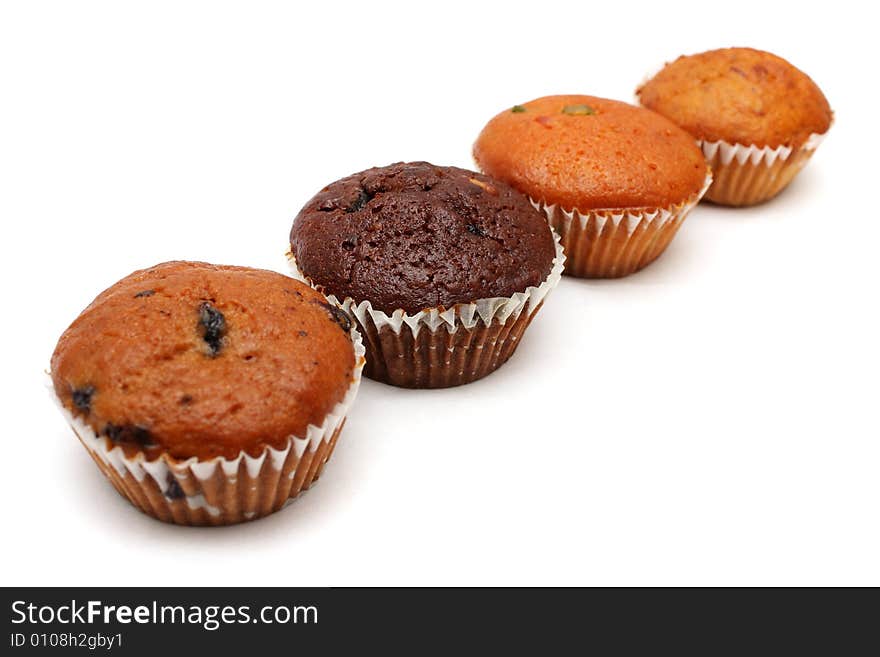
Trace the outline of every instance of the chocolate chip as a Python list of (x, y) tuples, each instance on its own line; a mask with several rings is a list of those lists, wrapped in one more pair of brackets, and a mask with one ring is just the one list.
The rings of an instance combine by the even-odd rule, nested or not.
[(199, 308), (199, 324), (204, 330), (202, 337), (208, 346), (212, 357), (218, 354), (222, 345), (222, 339), (226, 329), (226, 324), (224, 315), (209, 302), (203, 302)]
[(307, 332), (303, 330), (299, 330), (297, 334), (301, 337), (307, 337), (308, 335), (308, 333)]
[(186, 495), (176, 478), (169, 472), (166, 479), (167, 485), (164, 494), (169, 500), (177, 500), (186, 497)]
[(349, 333), (352, 327), (352, 323), (350, 318), (345, 312), (334, 305), (326, 302), (314, 301), (327, 310), (333, 320), (342, 328), (344, 332)]
[(352, 251), (356, 247), (357, 243), (357, 236), (348, 236), (342, 243), (342, 248), (347, 251)]
[(353, 213), (359, 211), (365, 207), (373, 197), (368, 191), (362, 188), (359, 191), (357, 196), (348, 207), (344, 208), (346, 213)]
[(142, 447), (151, 447), (155, 445), (148, 429), (137, 425), (117, 425), (109, 422), (105, 427), (103, 433), (112, 441), (118, 443), (131, 443), (136, 444)]
[(187, 405), (193, 402), (194, 397), (193, 399), (192, 395), (188, 394), (185, 394), (180, 397), (179, 402), (182, 405)]
[(155, 294), (155, 290), (149, 289), (141, 291), (134, 295), (134, 298), (140, 298), (147, 297), (151, 296)]
[(72, 402), (77, 409), (87, 414), (90, 413), (92, 397), (95, 392), (95, 388), (90, 385), (80, 388), (74, 389), (72, 392)]
[(481, 228), (477, 224), (468, 223), (466, 226), (468, 232), (474, 235), (482, 237), (486, 235)]

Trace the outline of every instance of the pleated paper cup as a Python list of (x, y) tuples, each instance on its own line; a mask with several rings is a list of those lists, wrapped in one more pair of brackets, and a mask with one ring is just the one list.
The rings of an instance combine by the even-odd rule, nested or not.
[[(550, 292), (560, 281), (565, 259), (558, 237), (554, 236), (556, 253), (549, 276), (538, 287), (532, 287), (511, 296), (481, 299), (469, 304), (458, 304), (448, 309), (435, 308), (408, 315), (401, 308), (389, 315), (372, 307), (369, 301), (357, 302), (350, 298), (340, 299), (328, 294), (328, 298), (354, 320), (364, 337), (366, 349), (365, 375), (372, 379), (405, 388), (440, 388), (461, 385), (477, 380), (493, 372), (512, 356), (526, 329)], [(322, 292), (327, 293), (299, 270), (292, 255), (288, 254), (294, 276)]]
[(573, 209), (566, 209), (530, 197), (533, 206), (545, 214), (551, 226), (560, 237), (565, 253), (565, 274), (585, 278), (614, 278), (626, 276), (643, 268), (659, 257), (671, 241), (690, 210), (699, 202), (712, 180), (713, 174), (709, 173), (701, 190), (683, 202), (666, 208), (654, 209), (600, 209), (583, 212)]
[(143, 452), (128, 455), (107, 437), (97, 435), (93, 429), (65, 408), (52, 390), (52, 394), (72, 428), (95, 462), (121, 495), (146, 514), (163, 521), (183, 525), (227, 525), (257, 519), (279, 510), (316, 482), (334, 449), (349, 409), (357, 394), (364, 364), (365, 349), (356, 330), (352, 329), (355, 360), (353, 380), (342, 401), (337, 404), (320, 426), (309, 425), (304, 436), (291, 436), (283, 448), (277, 449), (268, 446), (256, 457), (242, 451), (236, 458), (215, 457), (204, 461), (197, 458), (179, 459), (163, 454), (150, 461)]
[(705, 196), (706, 200), (719, 204), (731, 206), (745, 206), (757, 204), (771, 199), (783, 190), (807, 163), (826, 134), (812, 134), (801, 147), (780, 146), (775, 148), (729, 143), (725, 141), (697, 141), (714, 173), (714, 181)]

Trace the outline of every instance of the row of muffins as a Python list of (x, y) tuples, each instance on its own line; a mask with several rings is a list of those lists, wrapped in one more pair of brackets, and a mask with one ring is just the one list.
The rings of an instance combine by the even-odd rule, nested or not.
[(88, 451), (119, 492), (145, 513), (164, 521), (193, 525), (231, 524), (267, 515), (287, 504), (319, 477), (333, 450), (363, 374), (396, 386), (433, 388), (464, 384), (490, 374), (512, 356), (529, 324), (563, 274), (585, 277), (620, 277), (642, 269), (662, 254), (690, 210), (703, 198), (730, 205), (751, 205), (776, 195), (806, 162), (831, 124), (831, 111), (822, 93), (806, 75), (775, 55), (749, 49), (725, 49), (677, 59), (636, 91), (642, 107), (591, 96), (550, 96), (514, 106), (492, 118), (478, 137), (472, 154), (482, 173), (418, 162), (373, 168), (336, 181), (316, 194), (295, 217), (288, 242), (293, 278), (267, 271), (190, 262), (166, 263), (134, 273), (100, 294), (61, 335), (51, 360), (52, 388), (61, 410)]

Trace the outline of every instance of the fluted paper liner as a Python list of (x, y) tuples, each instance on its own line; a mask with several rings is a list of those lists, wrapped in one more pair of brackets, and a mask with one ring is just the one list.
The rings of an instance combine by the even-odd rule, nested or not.
[(771, 199), (784, 189), (809, 160), (827, 133), (811, 134), (805, 143), (796, 149), (785, 145), (774, 148), (715, 141), (697, 141), (714, 173), (714, 181), (705, 195), (705, 199), (715, 203), (733, 206), (753, 205)]
[(309, 425), (304, 436), (292, 436), (281, 450), (267, 445), (257, 457), (242, 451), (233, 460), (218, 456), (204, 461), (194, 457), (183, 460), (163, 454), (151, 462), (142, 451), (130, 456), (105, 436), (98, 436), (93, 429), (63, 406), (52, 389), (52, 395), (76, 434), (103, 473), (108, 477), (118, 492), (143, 512), (160, 520), (183, 525), (228, 525), (262, 517), (280, 509), (312, 485), (319, 477), (334, 448), (360, 384), (365, 350), (357, 330), (351, 330), (355, 359), (353, 380), (342, 401), (338, 403), (320, 426)]
[[(555, 255), (549, 276), (537, 287), (530, 287), (509, 297), (484, 298), (468, 304), (459, 304), (447, 309), (441, 307), (408, 314), (399, 308), (390, 315), (373, 307), (369, 301), (357, 302), (349, 297), (341, 301), (331, 293), (327, 298), (353, 318), (364, 337), (366, 349), (365, 375), (370, 378), (401, 387), (416, 388), (442, 388), (469, 383), (487, 375), (502, 365), (514, 352), (524, 332), (550, 292), (560, 281), (565, 259), (558, 237), (554, 235)], [(321, 286), (313, 283), (297, 266), (292, 254), (288, 254), (294, 276), (326, 294)]]
[(685, 217), (699, 201), (713, 180), (709, 172), (701, 190), (681, 203), (666, 208), (598, 209), (585, 212), (567, 209), (529, 197), (533, 206), (544, 213), (553, 229), (559, 234), (566, 258), (565, 274), (585, 278), (614, 278), (626, 276), (645, 267), (660, 256), (674, 237)]

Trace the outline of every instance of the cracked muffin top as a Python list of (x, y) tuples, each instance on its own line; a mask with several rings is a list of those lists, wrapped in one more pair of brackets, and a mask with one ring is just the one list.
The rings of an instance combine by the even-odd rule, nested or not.
[(795, 147), (802, 145), (812, 133), (823, 134), (829, 129), (833, 115), (827, 100), (811, 78), (785, 60), (770, 53), (749, 48), (727, 48), (677, 58), (636, 91), (642, 105), (665, 116), (701, 140), (774, 147), (785, 145)]
[(423, 161), (369, 169), (334, 182), (314, 196), (295, 218), (290, 234), (291, 251), (301, 272), (324, 291), (342, 300), (348, 296), (359, 303), (366, 300), (375, 308), (390, 314), (399, 309), (411, 313), (494, 297), (507, 297), (542, 283), (549, 274), (556, 251), (551, 231), (544, 217), (523, 196), (509, 186), (484, 175), (453, 167), (439, 167)]
[(266, 445), (282, 449), (291, 435), (305, 437), (308, 424), (320, 425), (353, 383), (355, 360), (348, 318), (316, 291), (286, 276), (268, 271), (195, 262), (168, 262), (129, 275), (99, 295), (62, 334), (50, 362), (54, 389), (62, 404), (96, 432), (122, 447), (128, 455), (144, 451), (150, 460), (165, 452), (178, 459), (238, 456), (242, 450), (256, 457)]
[(617, 101), (582, 95), (559, 95), (540, 98), (508, 109), (493, 117), (479, 135), (472, 152), (481, 170), (508, 183), (534, 199), (569, 210), (625, 209), (630, 208), (664, 208), (685, 201), (702, 190), (708, 170), (703, 155), (691, 136), (667, 119), (645, 109)]

